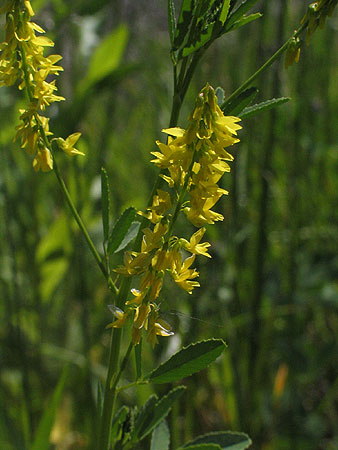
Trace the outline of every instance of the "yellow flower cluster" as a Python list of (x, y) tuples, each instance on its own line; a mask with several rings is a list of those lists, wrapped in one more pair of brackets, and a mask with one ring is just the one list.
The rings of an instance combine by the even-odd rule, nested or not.
[(309, 5), (308, 10), (301, 22), (301, 24), (308, 22), (307, 28), (307, 32), (306, 37), (307, 43), (309, 43), (310, 38), (317, 28), (318, 26), (323, 27), (327, 16), (331, 16), (335, 7), (338, 4), (338, 0), (319, 0)]
[[(17, 129), (16, 139), (20, 139), (22, 148), (26, 149), (27, 153), (34, 156), (33, 164), (34, 170), (50, 171), (53, 167), (53, 158), (49, 146), (48, 136), (53, 135), (49, 130), (49, 118), (42, 116), (40, 112), (52, 103), (64, 100), (64, 98), (55, 94), (56, 89), (55, 80), (49, 82), (45, 81), (49, 75), (57, 75), (64, 69), (56, 64), (62, 57), (58, 55), (44, 56), (44, 48), (54, 46), (53, 41), (46, 37), (36, 35), (36, 33), (44, 33), (44, 29), (30, 20), (34, 14), (30, 0), (7, 0), (4, 6), (0, 9), (0, 13), (6, 14), (5, 40), (0, 45), (0, 86), (10, 86), (19, 81), (19, 90), (26, 89), (30, 102), (26, 110), (20, 110), (20, 118), (21, 122)], [(58, 138), (56, 140), (60, 148), (70, 155), (83, 154), (73, 147), (81, 133), (74, 133), (65, 140)]]
[[(132, 337), (134, 344), (139, 342), (143, 327), (147, 330), (148, 338), (154, 345), (157, 341), (157, 336), (168, 336), (172, 334), (170, 327), (158, 318), (158, 307), (156, 303), (162, 287), (165, 273), (168, 273), (176, 284), (190, 294), (199, 284), (196, 280), (199, 274), (192, 266), (197, 255), (209, 256), (208, 251), (209, 243), (201, 241), (206, 230), (202, 225), (211, 224), (218, 220), (222, 220), (223, 216), (211, 210), (220, 197), (227, 192), (217, 184), (224, 172), (229, 172), (230, 168), (227, 162), (234, 158), (224, 149), (239, 141), (236, 137), (237, 130), (241, 128), (237, 123), (240, 119), (233, 117), (225, 117), (218, 105), (213, 88), (207, 85), (198, 96), (194, 110), (189, 119), (190, 124), (186, 131), (178, 127), (162, 130), (169, 135), (168, 144), (157, 142), (160, 151), (152, 154), (157, 158), (152, 161), (162, 169), (167, 169), (170, 175), (161, 175), (174, 193), (159, 189), (153, 198), (151, 207), (144, 213), (139, 213), (148, 218), (152, 225), (144, 230), (141, 248), (139, 252), (126, 251), (123, 265), (114, 270), (125, 276), (140, 276), (139, 289), (132, 289), (133, 299), (126, 301), (125, 312), (113, 306), (112, 310), (116, 319), (109, 327), (122, 327), (129, 316), (133, 316), (133, 326)], [(172, 235), (173, 226), (180, 211), (184, 211), (188, 219), (199, 228), (191, 237), (189, 241)], [(186, 257), (187, 252), (192, 255)]]

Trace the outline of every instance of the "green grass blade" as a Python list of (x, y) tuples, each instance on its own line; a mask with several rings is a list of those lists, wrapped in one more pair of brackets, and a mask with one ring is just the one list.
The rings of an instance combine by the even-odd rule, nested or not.
[(50, 402), (41, 419), (32, 445), (30, 450), (47, 450), (49, 447), (49, 438), (54, 422), (56, 413), (62, 397), (62, 395), (69, 372), (69, 366), (66, 366), (63, 371), (56, 387), (53, 394)]

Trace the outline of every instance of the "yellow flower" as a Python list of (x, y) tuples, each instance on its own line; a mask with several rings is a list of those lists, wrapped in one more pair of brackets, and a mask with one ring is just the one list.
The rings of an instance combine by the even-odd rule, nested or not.
[(190, 269), (191, 264), (195, 261), (195, 254), (189, 257), (182, 262), (182, 256), (179, 251), (174, 253), (173, 264), (171, 270), (171, 274), (173, 279), (178, 286), (185, 290), (191, 295), (193, 289), (201, 285), (197, 282), (192, 280), (197, 277), (198, 277), (199, 273), (194, 269)]
[(144, 253), (131, 252), (127, 251), (124, 256), (124, 266), (118, 266), (114, 271), (121, 274), (128, 276), (132, 276), (136, 274), (140, 274), (144, 272), (148, 267), (151, 260), (151, 255)]
[(108, 307), (113, 314), (116, 319), (115, 321), (106, 326), (107, 330), (109, 328), (122, 328), (125, 323), (128, 317), (129, 313), (129, 311), (125, 313), (120, 309), (114, 305), (108, 305)]
[(41, 147), (37, 152), (35, 157), (33, 161), (33, 167), (35, 171), (37, 171), (41, 169), (44, 173), (53, 169), (53, 160), (50, 152), (48, 148), (44, 147)]
[(148, 334), (147, 339), (152, 344), (153, 348), (158, 341), (156, 336), (161, 336), (166, 337), (171, 336), (174, 334), (171, 329), (170, 325), (163, 320), (158, 318), (158, 312), (154, 310), (153, 310), (149, 317), (148, 330), (147, 329)]
[(185, 249), (191, 253), (197, 255), (203, 255), (208, 257), (211, 258), (211, 255), (207, 253), (209, 246), (210, 248), (210, 243), (206, 242), (200, 244), (200, 242), (206, 230), (205, 228), (200, 228), (199, 230), (192, 235), (189, 242), (185, 239), (181, 239), (182, 242)]
[(171, 198), (169, 193), (165, 191), (159, 189), (157, 191), (157, 195), (154, 195), (152, 201), (152, 206), (146, 210), (151, 211), (148, 213), (144, 213), (140, 210), (138, 214), (148, 218), (152, 223), (156, 224), (161, 221), (164, 216), (164, 213), (171, 208)]
[(60, 149), (64, 151), (66, 153), (71, 156), (78, 155), (83, 155), (85, 154), (77, 150), (74, 146), (82, 134), (78, 132), (72, 134), (65, 139), (61, 138), (60, 137), (55, 139)]

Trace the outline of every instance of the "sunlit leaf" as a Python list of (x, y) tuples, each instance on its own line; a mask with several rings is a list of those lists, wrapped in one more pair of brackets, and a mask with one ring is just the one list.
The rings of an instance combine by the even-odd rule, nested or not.
[(136, 208), (130, 207), (124, 211), (122, 215), (115, 224), (113, 228), (110, 236), (108, 242), (108, 253), (111, 254), (117, 250), (121, 245), (127, 234), (133, 222), (136, 212)]
[(120, 26), (107, 35), (100, 43), (93, 53), (89, 66), (87, 74), (84, 79), (83, 78), (79, 84), (79, 91), (83, 92), (84, 91), (93, 84), (98, 82), (116, 70), (117, 70), (122, 60), (123, 55), (125, 51), (128, 39), (129, 33), (128, 29), (126, 25), (120, 25)]
[(169, 450), (170, 440), (170, 435), (168, 426), (165, 420), (164, 420), (155, 428), (152, 435), (151, 444), (150, 450)]
[(147, 378), (154, 383), (164, 383), (177, 381), (205, 368), (219, 356), (224, 350), (226, 346), (222, 340), (218, 339), (211, 339), (192, 344), (187, 347), (182, 349), (154, 370)]
[(230, 14), (226, 23), (226, 31), (227, 31), (231, 28), (233, 24), (243, 17), (257, 2), (259, 0), (244, 0), (232, 14)]
[(229, 31), (231, 30), (232, 31), (241, 27), (263, 16), (262, 15), (261, 13), (254, 13), (256, 14), (251, 14), (242, 18), (234, 23), (229, 30)]
[(282, 97), (275, 99), (271, 99), (261, 103), (253, 105), (244, 109), (239, 115), (239, 117), (244, 118), (250, 117), (258, 113), (267, 111), (277, 106), (279, 106), (289, 101), (291, 99), (287, 97)]

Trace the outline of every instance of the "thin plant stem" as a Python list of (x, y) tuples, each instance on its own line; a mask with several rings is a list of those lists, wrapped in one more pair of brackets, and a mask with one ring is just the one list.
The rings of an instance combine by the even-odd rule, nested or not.
[[(97, 263), (108, 283), (109, 288), (117, 295), (118, 290), (115, 284), (111, 278), (103, 261), (90, 237), (82, 219), (76, 208), (59, 170), (56, 162), (51, 144), (39, 119), (39, 118), (36, 112), (34, 115), (38, 125), (40, 133), (45, 145), (51, 152), (53, 156), (53, 167), (56, 177), (65, 197), (67, 203), (90, 249)], [(27, 95), (31, 103), (34, 100), (31, 88), (27, 67), (26, 56), (21, 44), (20, 49), (20, 53), (22, 60), (22, 65)]]
[(221, 106), (221, 110), (233, 100), (249, 86), (250, 86), (252, 82), (276, 61), (286, 50), (293, 39), (299, 36), (302, 32), (307, 27), (308, 23), (306, 22), (301, 25), (285, 43), (265, 62), (256, 72), (252, 75), (238, 88), (225, 100)]

